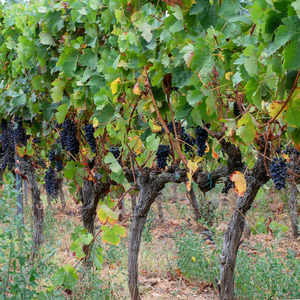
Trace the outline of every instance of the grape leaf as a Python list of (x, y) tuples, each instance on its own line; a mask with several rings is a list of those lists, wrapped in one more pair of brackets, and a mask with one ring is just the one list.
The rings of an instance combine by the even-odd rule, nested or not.
[(244, 195), (245, 192), (247, 187), (246, 181), (244, 175), (238, 171), (234, 171), (230, 176), (230, 180), (234, 182), (235, 184), (235, 191), (239, 197)]
[(102, 232), (103, 230), (102, 237), (103, 241), (115, 245), (119, 244), (120, 240), (121, 241), (120, 237), (125, 237), (126, 235), (126, 230), (125, 228), (120, 226), (117, 224), (116, 223), (113, 227), (109, 227), (105, 225), (103, 226), (102, 227)]
[(54, 46), (56, 45), (54, 39), (50, 33), (46, 32), (41, 32), (39, 35), (41, 44), (45, 45), (49, 45)]
[(99, 248), (95, 250), (94, 259), (93, 258), (94, 263), (100, 273), (101, 269), (102, 271), (103, 257), (103, 248), (100, 246)]
[(284, 121), (290, 125), (291, 126), (298, 128), (300, 128), (300, 88), (296, 88), (294, 92), (288, 105), (287, 111), (284, 117)]
[(109, 208), (109, 207), (104, 204), (102, 204), (98, 210), (97, 213), (98, 216), (100, 221), (103, 223), (105, 223), (108, 218), (108, 223), (114, 224), (118, 221), (118, 217), (116, 213)]
[(238, 122), (238, 128), (236, 132), (237, 135), (248, 145), (252, 143), (256, 134), (256, 128), (255, 124), (254, 124), (250, 114), (248, 113), (242, 117)]
[(57, 108), (58, 112), (54, 115), (56, 115), (57, 122), (60, 124), (64, 122), (63, 121), (65, 120), (66, 115), (68, 111), (68, 109), (67, 104), (63, 104), (61, 105)]
[(54, 86), (51, 90), (51, 94), (53, 101), (57, 103), (61, 101), (63, 94), (64, 88), (66, 81), (64, 79), (60, 78), (56, 78), (52, 83), (53, 87)]
[(70, 46), (66, 46), (61, 54), (57, 63), (57, 66), (62, 68), (62, 70), (68, 78), (73, 76), (77, 65), (77, 62), (79, 54), (77, 51), (77, 50)]

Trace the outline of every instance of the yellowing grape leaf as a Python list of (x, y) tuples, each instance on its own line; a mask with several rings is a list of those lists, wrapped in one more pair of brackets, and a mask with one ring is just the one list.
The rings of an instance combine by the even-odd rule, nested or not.
[(111, 90), (113, 94), (115, 94), (119, 91), (120, 83), (121, 85), (121, 80), (122, 79), (118, 78), (112, 82), (111, 85)]
[(126, 235), (126, 230), (125, 228), (120, 226), (117, 224), (115, 224), (112, 228), (107, 226), (106, 225), (101, 228), (103, 233), (102, 234), (102, 240), (105, 242), (115, 245), (119, 244), (120, 240), (121, 240), (120, 237), (125, 237)]
[(17, 153), (19, 157), (24, 157), (26, 154), (26, 149), (27, 148), (23, 147), (16, 146)]
[(93, 127), (95, 128), (99, 126), (99, 123), (97, 118), (95, 116), (93, 119)]
[[(274, 102), (270, 104), (267, 108), (268, 111), (272, 119), (273, 118), (274, 118), (280, 109), (281, 109), (282, 105), (282, 104)], [(285, 108), (277, 117), (277, 119), (282, 117), (283, 112), (287, 109)]]
[(196, 260), (196, 258), (194, 257), (190, 258), (193, 260), (194, 263)]
[(219, 157), (219, 156), (215, 151), (213, 147), (212, 149), (212, 155), (214, 159), (218, 159)]
[(188, 163), (189, 172), (187, 172), (187, 176), (189, 180), (186, 184), (187, 190), (190, 191), (191, 189), (191, 188), (192, 182), (191, 184), (193, 174), (195, 173), (198, 167), (198, 164), (195, 162), (191, 162), (193, 161), (189, 160)]
[(140, 136), (136, 136), (132, 138), (129, 137), (130, 141), (130, 146), (133, 152), (135, 152), (136, 155), (139, 155), (141, 152), (141, 148), (142, 150), (143, 143), (139, 137)]
[(227, 72), (225, 75), (225, 79), (228, 80), (230, 80), (230, 78), (233, 74), (233, 72)]
[(160, 132), (162, 129), (162, 127), (158, 125), (153, 124), (153, 132)]
[(207, 142), (206, 141), (206, 146), (205, 153), (208, 153), (210, 149), (210, 148)]
[(137, 95), (140, 95), (141, 94), (139, 86), (139, 82), (137, 82), (134, 87), (133, 89), (133, 93)]
[(247, 185), (246, 182), (244, 175), (238, 171), (236, 171), (231, 174), (230, 179), (232, 181), (235, 183), (235, 192), (236, 192), (238, 196), (243, 196), (246, 190)]
[(290, 162), (290, 158), (287, 154), (283, 154), (283, 158), (287, 161)]
[(102, 204), (97, 212), (99, 219), (102, 222), (100, 223), (105, 223), (108, 218), (108, 223), (114, 224), (118, 221), (118, 217), (116, 213), (110, 209), (107, 205), (103, 204)]

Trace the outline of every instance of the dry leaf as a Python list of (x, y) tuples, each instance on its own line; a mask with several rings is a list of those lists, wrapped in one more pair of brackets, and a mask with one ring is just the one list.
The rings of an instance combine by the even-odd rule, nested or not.
[(133, 89), (133, 93), (137, 95), (140, 95), (141, 94), (139, 86), (139, 82), (137, 82), (134, 87)]
[(243, 196), (246, 190), (247, 184), (246, 186), (246, 181), (244, 175), (238, 171), (236, 171), (231, 174), (230, 179), (232, 181), (235, 183), (235, 192), (236, 192), (238, 196)]

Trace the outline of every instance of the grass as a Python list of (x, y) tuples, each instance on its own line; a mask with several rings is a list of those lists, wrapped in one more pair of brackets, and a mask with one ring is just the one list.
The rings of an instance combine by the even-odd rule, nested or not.
[[(208, 288), (201, 292), (204, 282), (214, 284), (215, 277), (219, 277), (219, 260), (221, 252), (223, 231), (231, 216), (231, 203), (219, 210), (217, 208), (220, 194), (211, 192), (205, 196), (197, 195), (202, 200), (201, 211), (206, 218), (203, 224), (196, 224), (193, 220), (193, 211), (187, 200), (179, 201), (185, 198), (185, 185), (178, 187), (178, 201), (174, 202), (172, 196), (172, 185), (164, 190), (163, 205), (165, 224), (159, 224), (156, 204), (151, 209), (143, 232), (139, 260), (140, 288), (144, 299), (176, 299), (180, 297), (193, 300), (193, 295), (204, 295), (205, 299), (217, 299), (218, 295), (216, 288)], [(67, 196), (67, 212), (61, 212), (59, 204), (53, 204), (52, 208), (46, 207), (45, 212), (45, 242), (34, 265), (26, 262), (22, 268), (22, 257), (29, 257), (33, 222), (30, 206), (25, 207), (25, 238), (22, 246), (16, 235), (16, 226), (15, 222), (5, 223), (4, 220), (12, 220), (15, 208), (13, 197), (8, 197), (0, 203), (5, 208), (0, 211), (0, 226), (5, 237), (0, 241), (0, 287), (7, 275), (7, 262), (9, 258), (9, 232), (13, 233), (15, 248), (13, 255), (16, 267), (10, 266), (11, 273), (9, 279), (11, 291), (17, 288), (13, 283), (19, 283), (20, 299), (23, 290), (32, 295), (31, 299), (97, 299), (129, 299), (127, 264), (129, 234), (132, 214), (128, 199), (126, 203), (126, 217), (123, 224), (127, 229), (127, 236), (116, 246), (96, 241), (96, 247), (103, 246), (104, 259), (101, 274), (94, 268), (88, 271), (79, 265), (76, 269), (80, 279), (70, 292), (62, 286), (53, 286), (52, 278), (56, 271), (67, 264), (76, 265), (76, 259), (70, 249), (72, 241), (71, 234), (76, 226), (81, 224), (78, 212), (79, 207)], [(236, 270), (236, 295), (238, 299), (259, 299), (300, 298), (299, 292), (300, 288), (296, 281), (300, 282), (300, 264), (294, 250), (286, 250), (284, 255), (275, 249), (284, 245), (287, 233), (274, 240), (269, 233), (251, 237), (250, 243), (253, 251), (241, 246), (238, 255)], [(278, 218), (282, 215), (281, 222), (287, 222), (285, 215), (270, 206), (269, 197), (266, 196), (255, 204), (249, 215), (253, 224), (262, 213), (264, 217)], [(214, 225), (216, 233), (214, 244), (205, 242), (200, 233), (207, 220)], [(276, 200), (279, 206), (286, 201), (281, 194), (276, 194)], [(205, 202), (210, 201), (211, 209), (207, 212)], [(42, 197), (45, 207), (48, 202), (44, 194)], [(264, 207), (268, 207), (268, 213), (262, 212)], [(151, 280), (156, 280), (153, 286)]]

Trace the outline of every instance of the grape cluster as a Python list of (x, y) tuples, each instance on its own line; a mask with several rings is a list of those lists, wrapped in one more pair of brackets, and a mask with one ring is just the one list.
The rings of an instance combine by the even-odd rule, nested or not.
[(287, 145), (286, 150), (283, 151), (283, 153), (289, 155), (293, 154), (297, 156), (298, 157), (300, 153), (299, 151), (295, 149), (296, 148), (292, 146), (288, 146)]
[(227, 179), (225, 183), (224, 182), (224, 186), (222, 192), (222, 193), (227, 194), (228, 194), (229, 190), (235, 186), (234, 184), (235, 183), (231, 181), (229, 176), (227, 176)]
[[(199, 126), (197, 126), (195, 130), (196, 135), (196, 139), (195, 144), (196, 144), (198, 148), (197, 151), (197, 155), (201, 157), (202, 157), (205, 155), (205, 151), (207, 147), (206, 142), (208, 138), (208, 134), (206, 130)], [(209, 123), (205, 125), (208, 129), (210, 128), (210, 124)]]
[(170, 152), (170, 146), (163, 145), (159, 145), (158, 149), (156, 153), (156, 155), (157, 165), (159, 169), (163, 169), (164, 170), (167, 165), (167, 157), (169, 156)]
[(8, 168), (11, 169), (12, 169), (15, 163), (15, 134), (14, 125), (10, 120), (9, 125), (9, 144), (8, 161)]
[(55, 159), (55, 150), (53, 149), (49, 151), (49, 158), (50, 162), (53, 162)]
[(281, 152), (281, 146), (279, 147), (277, 147), (275, 151), (276, 151), (277, 154), (280, 154)]
[(234, 102), (234, 111), (233, 109), (234, 116), (239, 117), (240, 115), (240, 110), (239, 110), (237, 102)]
[(185, 153), (191, 153), (193, 149), (192, 147), (196, 142), (196, 141), (192, 136), (185, 133), (181, 136), (181, 139), (185, 142), (184, 145), (184, 149)]
[(111, 148), (109, 150), (110, 154), (111, 152), (115, 158), (119, 163), (120, 164), (121, 164), (120, 151), (118, 147), (115, 147), (111, 146)]
[(63, 148), (68, 151), (68, 145), (67, 140), (68, 132), (67, 128), (63, 128), (63, 129), (60, 133), (60, 142), (62, 146), (62, 148)]
[(14, 121), (17, 125), (17, 126), (14, 131), (15, 141), (16, 143), (20, 143), (22, 145), (26, 145), (27, 141), (26, 131), (25, 130), (23, 126), (23, 123), (22, 118), (18, 117), (15, 117)]
[(63, 170), (63, 161), (59, 158), (56, 157), (55, 160), (55, 165), (58, 172)]
[(75, 124), (72, 120), (68, 119), (66, 119), (63, 123), (63, 130), (61, 133), (61, 141), (62, 147), (64, 147), (74, 155), (78, 154), (79, 152), (79, 142), (76, 136), (76, 128)]
[(84, 127), (84, 128), (86, 139), (88, 143), (91, 148), (92, 152), (95, 153), (97, 152), (96, 141), (94, 134), (95, 130), (92, 124), (89, 124)]
[(46, 168), (46, 164), (43, 158), (40, 157), (42, 156), (38, 156), (37, 161), (36, 159), (36, 164), (41, 166), (42, 168)]
[(56, 197), (55, 188), (55, 181), (56, 179), (55, 172), (52, 168), (51, 165), (47, 171), (46, 171), (44, 179), (45, 180), (46, 190), (50, 198), (54, 199)]
[(271, 174), (276, 189), (279, 190), (282, 188), (285, 188), (287, 173), (287, 169), (285, 160), (284, 159), (275, 157), (272, 161), (270, 166)]

